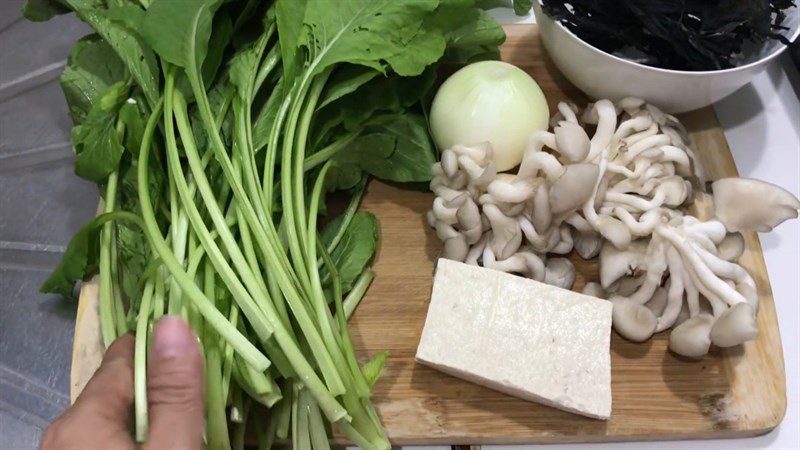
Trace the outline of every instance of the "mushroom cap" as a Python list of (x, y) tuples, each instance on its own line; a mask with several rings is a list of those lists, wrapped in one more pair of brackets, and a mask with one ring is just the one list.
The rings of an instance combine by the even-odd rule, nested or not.
[(621, 296), (628, 297), (638, 290), (646, 280), (646, 276), (642, 274), (638, 274), (635, 276), (624, 276), (610, 286), (607, 290)]
[(612, 244), (607, 242), (603, 244), (600, 254), (599, 264), (600, 268), (600, 278), (602, 287), (607, 289), (616, 281), (625, 275), (629, 275), (644, 263), (648, 245), (647, 240), (638, 240), (633, 242), (625, 249), (621, 250)]
[(590, 147), (590, 140), (584, 128), (577, 124), (572, 122), (562, 121), (554, 130), (557, 148), (560, 154), (569, 162), (574, 162), (583, 161), (589, 153)]
[(665, 194), (664, 204), (675, 207), (680, 205), (686, 201), (688, 195), (691, 191), (691, 186), (681, 176), (673, 175), (662, 179), (660, 184), (657, 189)]
[(469, 249), (464, 234), (457, 235), (458, 236), (445, 240), (442, 254), (442, 258), (463, 262), (467, 255)]
[(735, 305), (724, 312), (716, 321), (710, 332), (711, 342), (720, 347), (732, 347), (757, 338), (758, 334), (758, 327), (756, 321), (755, 309), (748, 303), (743, 302)]
[(634, 302), (626, 298), (617, 296), (610, 298), (613, 304), (612, 317), (613, 327), (620, 335), (633, 342), (642, 342), (650, 338), (656, 329), (657, 323), (657, 319), (653, 312), (645, 306)]
[(575, 232), (573, 239), (574, 240), (573, 247), (582, 259), (591, 259), (598, 255), (603, 245), (603, 241), (599, 235), (595, 233), (589, 233)]
[(744, 231), (751, 231), (767, 232), (787, 219), (797, 218), (800, 207), (800, 201), (793, 194), (779, 186), (759, 180), (744, 178), (724, 178), (712, 183), (716, 218), (722, 222), (727, 230), (731, 232)]
[(617, 106), (622, 109), (628, 114), (631, 115), (638, 111), (645, 106), (645, 102), (643, 99), (635, 97), (625, 97), (617, 102)]
[(548, 284), (566, 289), (571, 289), (575, 278), (575, 267), (569, 259), (565, 258), (549, 258), (546, 263), (544, 282)]
[(581, 206), (592, 196), (596, 181), (599, 175), (599, 167), (595, 164), (589, 163), (567, 164), (563, 173), (553, 184), (550, 188), (549, 195), (549, 201), (552, 214), (556, 215), (577, 209)]
[(655, 291), (653, 295), (644, 305), (649, 309), (658, 317), (662, 315), (667, 305), (668, 293), (667, 289), (663, 287), (658, 287)]
[(601, 235), (616, 247), (622, 249), (626, 248), (630, 245), (632, 236), (629, 228), (624, 223), (617, 219), (609, 216), (599, 216), (597, 219), (597, 228)]
[(600, 284), (597, 282), (587, 282), (582, 291), (583, 294), (603, 299), (607, 298), (607, 294)]
[(490, 204), (486, 204), (483, 208), (484, 216), (488, 218), (492, 229), (492, 236), (489, 244), (497, 258), (501, 260), (505, 259), (516, 253), (521, 244), (522, 238), (522, 234), (518, 222), (514, 219), (507, 217), (496, 205)]
[(717, 248), (719, 257), (727, 261), (733, 261), (738, 260), (745, 250), (745, 243), (743, 235), (740, 233), (736, 232), (734, 233), (728, 233), (723, 240), (719, 243)]
[(673, 328), (669, 337), (669, 349), (675, 353), (683, 356), (695, 358), (701, 357), (708, 353), (711, 342), (709, 334), (715, 322), (713, 315), (705, 313), (701, 313), (684, 321), (679, 325)]
[(526, 201), (533, 193), (535, 186), (526, 180), (522, 179), (515, 179), (510, 182), (499, 177), (490, 183), (487, 188), (488, 194), (500, 202), (511, 203), (518, 203)]

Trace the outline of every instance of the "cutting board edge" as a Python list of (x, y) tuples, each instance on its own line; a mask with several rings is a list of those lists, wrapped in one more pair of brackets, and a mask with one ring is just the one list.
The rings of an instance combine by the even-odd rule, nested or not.
[[(558, 436), (502, 437), (487, 439), (477, 439), (473, 437), (434, 437), (426, 440), (422, 443), (418, 440), (401, 438), (395, 439), (389, 438), (392, 446), (443, 445), (524, 445), (573, 444), (631, 442), (641, 442), (694, 440), (698, 441), (720, 439), (736, 439), (757, 437), (767, 434), (776, 428), (778, 424), (768, 428), (751, 429), (731, 431), (726, 429), (712, 432), (676, 434), (643, 434), (599, 436), (601, 435), (573, 436), (564, 435)], [(335, 443), (345, 445), (349, 443), (342, 441), (334, 441)]]

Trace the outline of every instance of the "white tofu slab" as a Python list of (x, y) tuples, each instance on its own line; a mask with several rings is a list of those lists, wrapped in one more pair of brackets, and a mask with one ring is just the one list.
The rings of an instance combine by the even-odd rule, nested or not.
[(597, 419), (608, 419), (611, 411), (610, 359), (610, 338), (612, 306), (610, 302), (513, 275), (439, 258), (429, 309), (416, 356), (416, 361), (457, 377), (518, 397)]

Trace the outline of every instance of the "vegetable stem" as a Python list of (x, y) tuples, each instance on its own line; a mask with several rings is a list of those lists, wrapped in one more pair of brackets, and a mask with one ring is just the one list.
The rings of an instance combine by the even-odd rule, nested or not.
[(349, 320), (355, 310), (362, 299), (373, 280), (375, 275), (374, 271), (370, 268), (366, 268), (357, 279), (352, 288), (343, 302), (346, 321)]
[(136, 324), (134, 351), (134, 393), (135, 415), (135, 437), (137, 442), (145, 442), (148, 434), (148, 410), (146, 373), (147, 363), (148, 326), (150, 322), (152, 303), (154, 292), (154, 285), (152, 281), (148, 281), (145, 285), (143, 292)]
[(268, 359), (244, 336), (229, 323), (223, 315), (219, 313), (193, 281), (188, 276), (172, 253), (160, 232), (153, 209), (149, 189), (149, 176), (148, 169), (152, 138), (163, 103), (163, 99), (157, 105), (148, 121), (143, 137), (138, 160), (138, 190), (144, 228), (152, 249), (158, 254), (171, 274), (177, 281), (184, 293), (196, 304), (199, 311), (223, 338), (227, 340), (242, 357), (255, 367), (265, 371), (269, 364)]
[(360, 132), (350, 132), (329, 145), (305, 158), (303, 165), (303, 168), (306, 172), (329, 160), (339, 152), (344, 149), (359, 136)]

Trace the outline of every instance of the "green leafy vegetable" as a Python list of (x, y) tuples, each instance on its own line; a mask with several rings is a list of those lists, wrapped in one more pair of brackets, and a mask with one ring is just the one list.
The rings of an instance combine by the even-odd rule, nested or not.
[(32, 21), (47, 21), (55, 16), (68, 13), (70, 10), (63, 0), (27, 0), (22, 9), (24, 17)]
[(363, 369), (364, 375), (369, 385), (373, 386), (382, 373), (386, 361), (388, 357), (388, 351), (381, 351), (371, 360), (364, 364)]
[[(342, 291), (347, 293), (352, 287), (353, 283), (358, 277), (373, 257), (378, 243), (378, 228), (377, 219), (373, 214), (366, 212), (357, 212), (352, 218), (338, 244), (331, 254), (332, 259), (336, 266), (341, 283)], [(326, 244), (330, 244), (344, 217), (340, 216), (329, 224), (322, 233), (322, 241)]]
[(77, 157), (75, 164), (75, 173), (83, 178), (98, 182), (103, 180), (118, 167), (124, 149), (117, 131), (117, 117), (120, 108), (127, 98), (129, 87), (126, 82), (117, 82), (109, 87), (93, 104), (84, 122), (73, 135), (72, 141)]
[[(88, 8), (77, 12), (78, 16), (89, 24), (116, 52), (118, 57), (124, 62), (129, 72), (144, 94), (151, 106), (155, 104), (159, 95), (159, 71), (155, 56), (150, 48), (145, 45), (136, 33), (122, 24), (104, 16), (104, 10)], [(72, 2), (76, 0), (66, 0)]]
[(61, 294), (66, 297), (72, 297), (75, 283), (96, 272), (98, 265), (98, 259), (100, 243), (100, 230), (105, 223), (114, 220), (127, 220), (137, 223), (139, 219), (129, 213), (123, 212), (115, 212), (100, 215), (85, 225), (72, 237), (63, 257), (56, 269), (43, 283), (40, 288), (40, 292)]
[(139, 31), (144, 39), (161, 58), (170, 63), (182, 67), (193, 65), (201, 67), (207, 54), (212, 26), (213, 16), (221, 0), (188, 0), (179, 2), (159, 0), (153, 2), (146, 12)]
[[(440, 64), (495, 56), (503, 37), (500, 28), (470, 0), (237, 0), (28, 0), (25, 15), (39, 21), (71, 10), (95, 32), (75, 45), (61, 81), (75, 125), (72, 133), (77, 175), (96, 182), (103, 193), (103, 214), (76, 233), (61, 263), (41, 289), (70, 296), (76, 282), (98, 273), (101, 332), (105, 346), (130, 329), (136, 329), (135, 386), (135, 438), (147, 440), (147, 329), (164, 314), (180, 314), (198, 331), (206, 360), (206, 437), (210, 449), (242, 445), (248, 415), (267, 413), (256, 429), (260, 443), (290, 437), (296, 446), (326, 449), (331, 426), (364, 448), (389, 449), (389, 442), (368, 396), (388, 356), (381, 354), (361, 368), (346, 323), (375, 276), (369, 266), (378, 246), (378, 220), (372, 213), (357, 211), (368, 176), (399, 182), (426, 181), (435, 156), (424, 118)], [(351, 197), (345, 214), (320, 227), (329, 190)]]
[(537, 0), (513, 0), (513, 6), (514, 10), (517, 15), (525, 15), (529, 13), (532, 7), (533, 1), (539, 1)]
[(363, 129), (360, 136), (342, 150), (334, 159), (338, 168), (359, 167), (365, 172), (382, 179), (400, 182), (415, 182), (431, 180), (430, 166), (435, 163), (434, 146), (428, 134), (426, 120), (421, 116), (407, 114), (378, 117)]
[(78, 41), (73, 48), (67, 65), (61, 75), (60, 82), (66, 98), (73, 121), (77, 123), (83, 122), (96, 98), (118, 80), (126, 78), (127, 74), (127, 69), (111, 47), (95, 33)]

